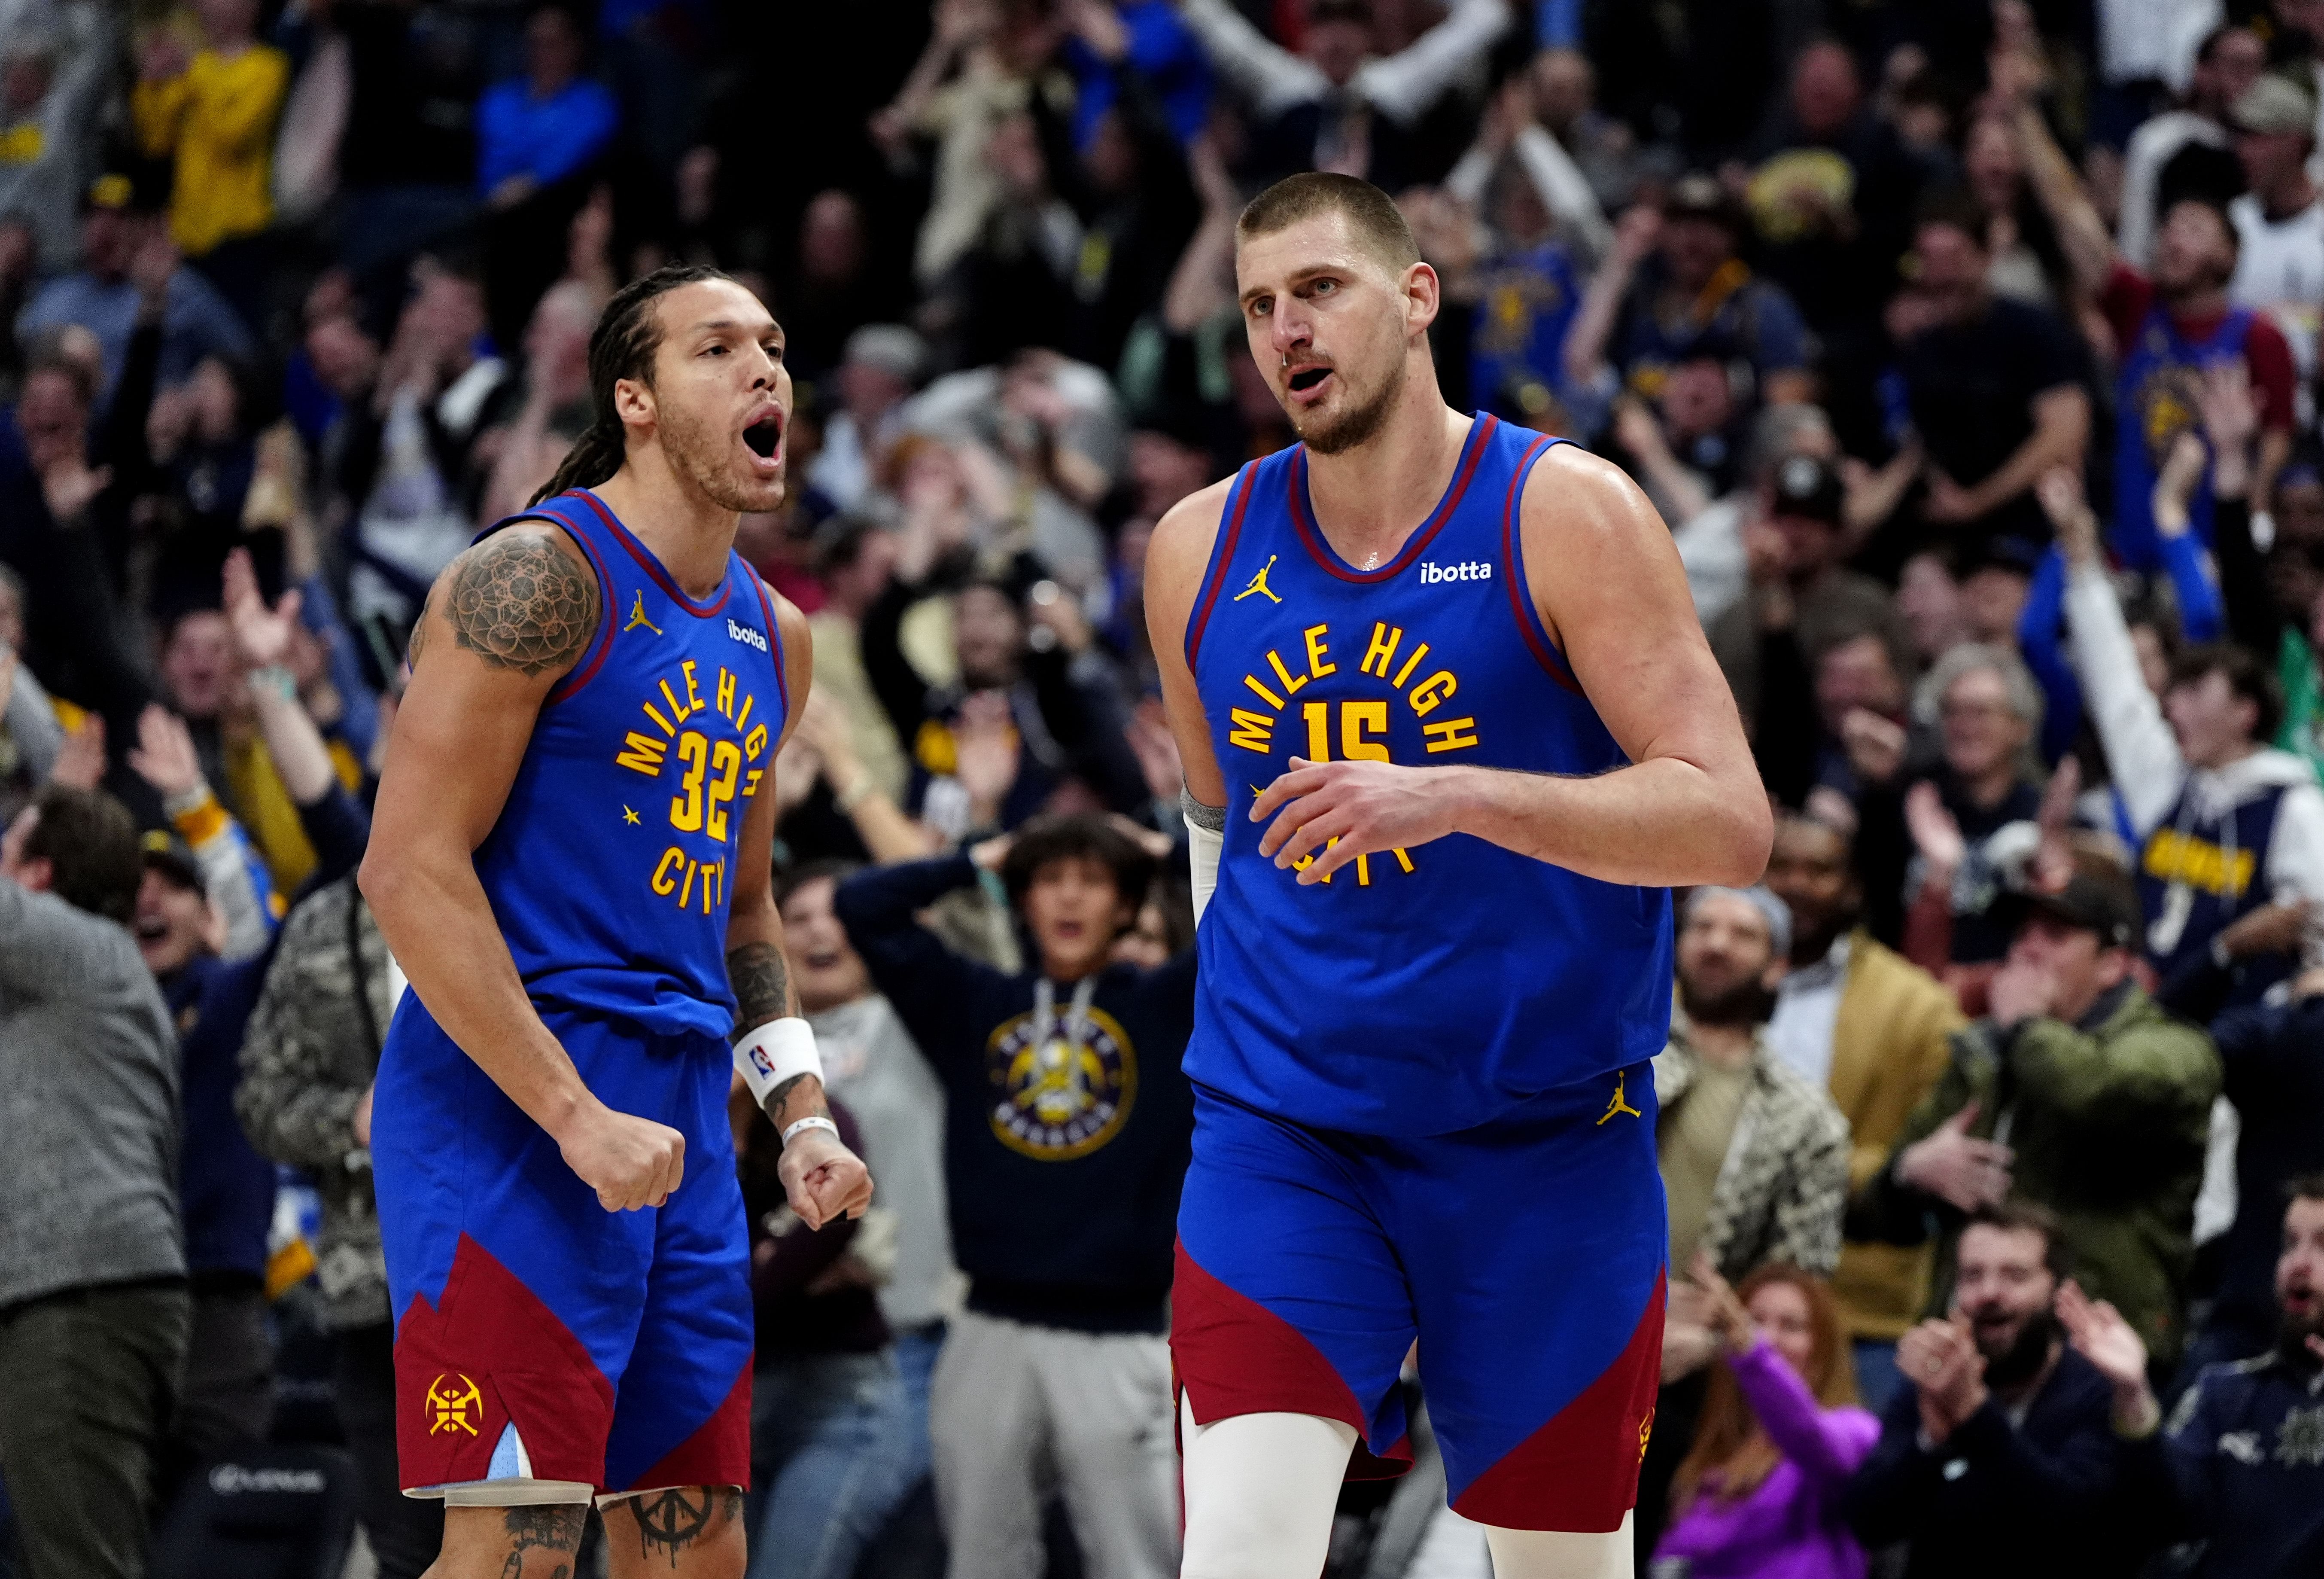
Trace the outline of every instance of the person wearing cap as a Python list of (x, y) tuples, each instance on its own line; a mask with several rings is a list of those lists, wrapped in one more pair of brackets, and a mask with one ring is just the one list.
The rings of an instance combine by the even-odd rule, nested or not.
[(1951, 1060), (1936, 1088), (1914, 1113), (1887, 1166), (1850, 1201), (1849, 1234), (1906, 1244), (1939, 1238), (1938, 1265), (1931, 1312), (1941, 1312), (1951, 1290), (1954, 1244), (1967, 1214), (2009, 1200), (2035, 1203), (2055, 1213), (2087, 1289), (2119, 1307), (2166, 1367), (2182, 1348), (2194, 1202), (2202, 1177), (2212, 1102), (2221, 1089), (2221, 1064), (2208, 1035), (2167, 1015), (2135, 978), (2142, 920), (2137, 896), (2125, 874), (2094, 863), (2075, 873), (2061, 890), (2015, 894), (2002, 914), (2014, 923), (2008, 956), (1989, 984), (1987, 1016), (1954, 1036)]
[(1697, 172), (1679, 180), (1661, 209), (1641, 204), (1626, 212), (1617, 225), (1614, 242), (1588, 286), (1568, 337), (1565, 352), (1567, 379), (1576, 392), (1595, 389), (1603, 402), (1623, 389), (1651, 402), (1658, 399), (1671, 369), (1696, 356), (1710, 356), (1748, 376), (1749, 399), (1755, 406), (1812, 399), (1807, 330), (1797, 308), (1779, 285), (1756, 276), (1737, 253), (1748, 219), (1713, 176)]
[[(1671, 1268), (1688, 1268), (1701, 1254), (1730, 1283), (1772, 1263), (1829, 1278), (1840, 1260), (1841, 1215), (1848, 1186), (1848, 1125), (1824, 1091), (1776, 1057), (1766, 1039), (1766, 1022), (1789, 960), (1793, 920), (1785, 904), (1765, 887), (1693, 889), (1683, 908), (1675, 943), (1677, 1011), (1668, 1044), (1653, 1062), (1657, 1160), (1668, 1202)], [(1665, 1323), (1656, 1426), (1642, 1472), (1637, 1542), (1650, 1551), (1660, 1517), (1662, 1494), (1692, 1436), (1693, 1417), (1702, 1405), (1704, 1370), (1719, 1353), (1719, 1340), (1695, 1285), (1673, 1281)]]
[[(145, 320), (148, 287), (137, 277), (139, 254), (156, 238), (152, 199), (128, 175), (108, 171), (91, 181), (82, 197), (79, 270), (53, 278), (33, 296), (15, 322), (20, 340), (46, 329), (79, 324), (94, 334), (103, 352), (104, 378), (97, 406), (100, 411), (111, 408), (136, 329)], [(166, 388), (183, 382), (203, 358), (216, 355), (237, 365), (250, 364), (259, 349), (252, 335), (222, 294), (201, 274), (169, 258), (152, 263), (162, 278), (158, 382)]]
[(2158, 223), (2168, 208), (2181, 196), (2203, 196), (2224, 205), (2244, 189), (2243, 172), (2232, 151), (2228, 108), (2266, 69), (2269, 45), (2252, 27), (2221, 23), (2199, 44), (2181, 106), (2144, 121), (2125, 145), (2117, 245), (2129, 265), (2144, 271), (2152, 265)]
[[(1760, 488), (1759, 518), (1742, 532), (1749, 589), (1707, 628), (1711, 645), (1756, 741), (1759, 726), (1814, 729), (1814, 705), (1805, 697), (1813, 667), (1841, 641), (1868, 633), (1877, 635), (1897, 680), (1908, 685), (1916, 669), (1912, 635), (1887, 587), (1844, 565), (1844, 488), (1831, 463), (1815, 453), (1786, 455), (1773, 465)], [(1794, 748), (1762, 741), (1763, 767), (1775, 753), (1813, 756), (1821, 743), (1812, 740)]]
[(180, 1132), (178, 1063), (169, 1011), (128, 930), (143, 873), (136, 826), (127, 809), (104, 794), (52, 783), (0, 836), (0, 1478), (7, 1482), (26, 1579), (143, 1574), (157, 1452), (178, 1391), (190, 1316), (178, 1197)]
[[(2264, 311), (2282, 328), (2297, 357), (2303, 391), (2316, 375), (2319, 318), (2324, 300), (2324, 203), (2308, 166), (2316, 147), (2317, 99), (2313, 92), (2281, 76), (2264, 75), (2235, 101), (2229, 116), (2250, 189), (2227, 206), (2242, 245), (2228, 295), (2236, 304)], [(2302, 405), (2303, 417), (2312, 418), (2312, 403)]]

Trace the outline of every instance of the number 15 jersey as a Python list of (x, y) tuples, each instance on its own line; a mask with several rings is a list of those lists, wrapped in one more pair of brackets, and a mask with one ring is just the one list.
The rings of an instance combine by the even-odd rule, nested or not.
[[(1197, 1020), (1184, 1067), (1196, 1082), (1265, 1112), (1318, 1128), (1373, 1134), (1447, 1134), (1499, 1118), (1537, 1094), (1637, 1063), (1665, 1045), (1673, 974), (1669, 892), (1599, 882), (1462, 834), (1361, 858), (1310, 887), (1261, 855), (1250, 807), (1294, 757), (1473, 766), (1573, 777), (1604, 773), (1628, 762), (1550, 639), (1528, 596), (1517, 513), (1528, 474), (1554, 440), (1482, 415), (1475, 420), (1443, 499), (1393, 559), (1372, 570), (1349, 567), (1320, 533), (1309, 498), (1304, 446), (1246, 466), (1233, 483), (1186, 633), (1186, 651), (1230, 798), (1218, 887), (1199, 929)], [(1589, 564), (1535, 566), (1536, 576), (1589, 576)]]
[(763, 787), (787, 715), (784, 655), (769, 592), (750, 565), (731, 551), (724, 578), (706, 601), (688, 598), (653, 555), (592, 492), (574, 491), (545, 502), (513, 520), (547, 519), (565, 531), (594, 568), (601, 601), (600, 627), (577, 664), (548, 695), (499, 820), (474, 856), (476, 872), (530, 995), (539, 1004), (625, 1020), (655, 1033), (704, 1032), (723, 1039), (731, 1034), (734, 1007), (724, 960), (730, 896), (747, 806)]

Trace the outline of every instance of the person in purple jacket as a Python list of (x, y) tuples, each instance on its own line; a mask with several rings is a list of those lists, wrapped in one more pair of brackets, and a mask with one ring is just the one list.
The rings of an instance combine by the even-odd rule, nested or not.
[(1676, 1514), (1656, 1547), (1651, 1571), (1656, 1579), (1862, 1579), (1868, 1560), (1841, 1516), (1839, 1491), (1877, 1444), (1880, 1427), (1876, 1417), (1858, 1405), (1852, 1362), (1839, 1308), (1825, 1280), (1787, 1265), (1763, 1266), (1734, 1290), (1700, 1253), (1688, 1276), (1709, 1297), (1711, 1325), (1721, 1341), (1724, 1362), (1713, 1371), (1693, 1445), (1674, 1477), (1670, 1503)]

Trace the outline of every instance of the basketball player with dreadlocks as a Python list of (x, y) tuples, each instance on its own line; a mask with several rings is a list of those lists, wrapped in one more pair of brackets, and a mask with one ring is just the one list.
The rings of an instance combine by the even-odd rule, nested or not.
[(406, 1493), (447, 1503), (440, 1579), (547, 1579), (569, 1573), (590, 1501), (604, 1509), (613, 1574), (741, 1575), (752, 1341), (749, 1243), (727, 1115), (731, 1073), (740, 1073), (779, 1130), (790, 1206), (810, 1227), (864, 1209), (872, 1181), (826, 1116), (814, 1042), (788, 981), (771, 885), (775, 754), (808, 689), (807, 623), (733, 550), (739, 515), (781, 503), (791, 392), (778, 326), (754, 295), (715, 270), (678, 266), (648, 275), (614, 295), (590, 340), (593, 424), (529, 511), (487, 531), (438, 577), (411, 639), (412, 675), (386, 763), (361, 885), (410, 985), (385, 1040), (370, 1131), (393, 1311), (400, 1465)]

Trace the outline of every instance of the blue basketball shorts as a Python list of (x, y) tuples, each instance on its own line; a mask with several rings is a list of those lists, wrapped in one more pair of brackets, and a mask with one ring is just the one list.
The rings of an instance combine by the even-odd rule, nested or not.
[(1171, 1344), (1179, 1384), (1197, 1425), (1246, 1413), (1296, 1412), (1343, 1421), (1360, 1435), (1351, 1477), (1399, 1473), (1411, 1462), (1398, 1374), (1413, 1343), (1454, 1510), (1486, 1526), (1530, 1530), (1612, 1531), (1634, 1503), (1658, 1383), (1668, 1229), (1655, 1151), (1652, 1066), (1646, 1063), (1538, 1095), (1512, 1114), (1470, 1131), (1426, 1138), (1383, 1138), (1302, 1127), (1197, 1086), (1193, 1158), (1182, 1196)]
[(560, 1482), (575, 1501), (687, 1484), (747, 1486), (752, 1323), (748, 1236), (726, 1112), (732, 1055), (724, 1040), (697, 1033), (655, 1035), (625, 1021), (546, 1011), (543, 1016), (593, 1093), (613, 1110), (672, 1125), (686, 1137), (683, 1183), (662, 1207), (609, 1213), (565, 1161), (555, 1140), (516, 1107), (407, 993), (385, 1040), (374, 1099), (373, 1161), (393, 1312), (400, 1479), (408, 1494), (430, 1495), (487, 1482)]

